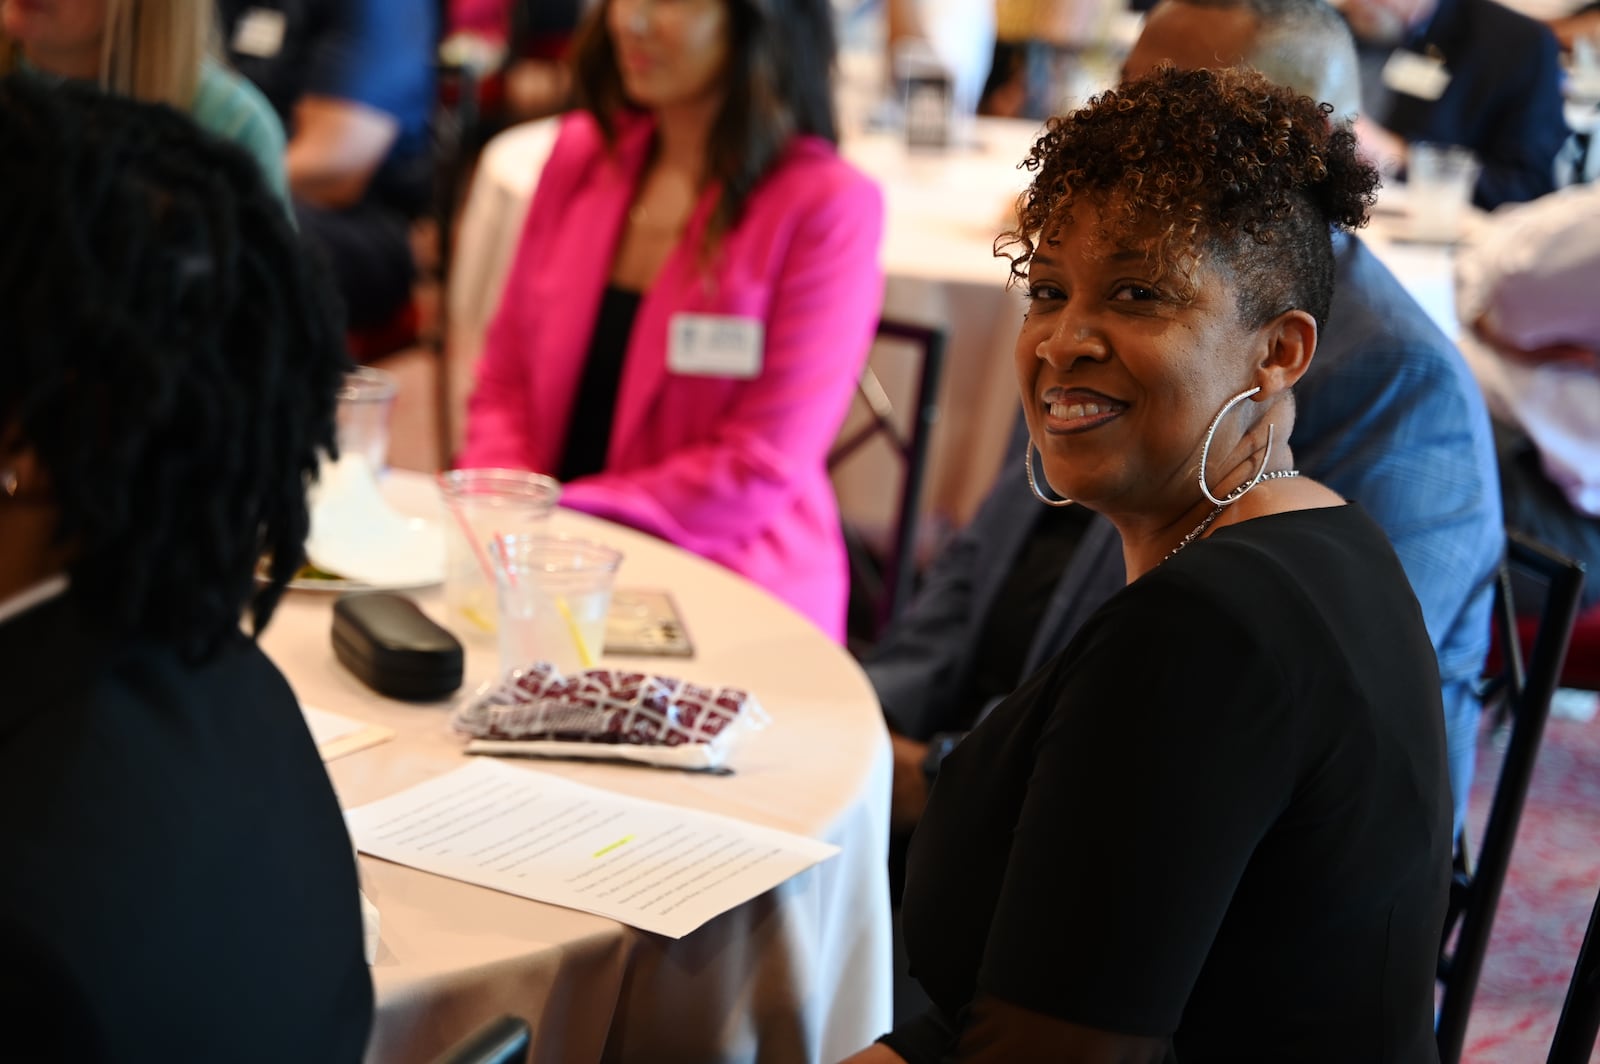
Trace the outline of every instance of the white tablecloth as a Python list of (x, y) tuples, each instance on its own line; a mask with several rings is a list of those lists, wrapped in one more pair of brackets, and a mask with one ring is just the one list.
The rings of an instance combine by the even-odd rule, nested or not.
[[(992, 255), (995, 236), (1008, 224), (1015, 198), (1032, 175), (1018, 168), (1039, 129), (1030, 121), (978, 118), (971, 124), (968, 143), (942, 152), (909, 152), (901, 136), (890, 132), (852, 133), (842, 143), (843, 156), (879, 182), (884, 189), (888, 220), (881, 259), (887, 276), (884, 317), (944, 325), (948, 331), (946, 366), (940, 393), (940, 419), (930, 443), (923, 511), (957, 527), (969, 518), (991, 486), (1018, 404), (1011, 356), (1022, 312), (1021, 294), (1006, 287), (1008, 263)], [(484, 331), (493, 313), (528, 202), (553, 138), (556, 119), (515, 127), (496, 138), (485, 151), (465, 209), (449, 295), (451, 375), (455, 410), (463, 409)], [(1450, 248), (1402, 241), (1403, 188), (1386, 192), (1387, 213), (1378, 213), (1363, 236), (1447, 335), (1456, 336)], [(843, 509), (859, 525), (886, 527), (893, 505), (894, 467), (881, 457), (852, 463), (834, 477)], [(886, 350), (874, 354), (873, 365), (897, 406), (908, 408), (912, 391), (905, 363)], [(456, 417), (455, 438), (459, 445), (461, 418)]]
[[(874, 695), (855, 663), (800, 616), (728, 571), (642, 534), (559, 510), (551, 528), (602, 540), (625, 553), (618, 586), (671, 589), (698, 651), (694, 660), (605, 658), (634, 667), (747, 688), (761, 700), (773, 722), (742, 748), (735, 776), (719, 777), (628, 767), (540, 761), (536, 767), (620, 792), (729, 815), (836, 843), (844, 852), (677, 941), (642, 933), (607, 919), (526, 900), (365, 857), (360, 861), (364, 889), (381, 912), (381, 940), (373, 970), (379, 1012), (367, 1059), (377, 1064), (425, 1061), (493, 1015), (513, 1013), (531, 1021), (537, 1061), (832, 1061), (867, 1044), (890, 1024), (890, 934), (885, 871), (890, 763), (886, 734)], [(449, 704), (406, 704), (376, 696), (336, 662), (329, 641), (333, 595), (291, 591), (261, 642), (305, 703), (395, 730), (395, 739), (328, 764), (341, 803), (347, 808), (384, 797), (462, 764), (461, 740), (448, 731)], [(385, 492), (403, 512), (440, 517), (431, 479), (392, 471)], [(467, 640), (467, 691), (493, 673), (493, 643)], [(438, 589), (412, 594), (433, 616), (444, 616)]]

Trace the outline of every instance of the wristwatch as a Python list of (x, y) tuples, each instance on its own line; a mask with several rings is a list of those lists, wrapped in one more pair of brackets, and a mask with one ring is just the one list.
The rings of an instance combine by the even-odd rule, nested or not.
[(922, 771), (930, 786), (937, 775), (943, 761), (965, 736), (965, 732), (937, 732), (928, 742), (928, 748), (921, 764)]

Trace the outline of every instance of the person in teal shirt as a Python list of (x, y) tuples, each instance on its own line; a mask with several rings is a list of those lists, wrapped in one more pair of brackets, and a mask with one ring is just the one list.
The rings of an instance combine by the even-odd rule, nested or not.
[(213, 31), (214, 6), (209, 0), (62, 0), (42, 7), (11, 0), (0, 0), (0, 75), (23, 69), (44, 77), (95, 82), (105, 90), (144, 101), (166, 103), (188, 114), (205, 131), (236, 144), (255, 158), (270, 188), (288, 205), (284, 130), (266, 98), (250, 83), (207, 54)]

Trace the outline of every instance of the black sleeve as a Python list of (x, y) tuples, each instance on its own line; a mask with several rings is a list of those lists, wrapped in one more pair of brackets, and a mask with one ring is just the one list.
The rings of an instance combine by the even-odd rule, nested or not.
[(941, 1010), (934, 1006), (910, 1021), (899, 1024), (892, 1032), (883, 1036), (878, 1040), (900, 1055), (910, 1064), (940, 1064), (956, 1049), (959, 1027)]
[(978, 979), (979, 992), (1074, 1023), (1127, 1034), (1165, 1036), (1173, 1032), (1252, 851), (1289, 799), (1294, 774), (1285, 680), (1243, 603), (1230, 611), (1227, 592), (1190, 574), (1157, 572), (1129, 589), (1082, 633), (1081, 652), (1062, 665), (1052, 697), (1058, 707), (1043, 726)]

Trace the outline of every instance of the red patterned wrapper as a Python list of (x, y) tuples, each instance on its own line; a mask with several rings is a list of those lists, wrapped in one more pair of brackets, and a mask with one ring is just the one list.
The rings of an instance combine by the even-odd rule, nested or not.
[(739, 723), (760, 727), (767, 719), (753, 696), (737, 688), (705, 686), (670, 677), (613, 669), (593, 669), (565, 676), (541, 661), (495, 684), (456, 712), (455, 728), (477, 739), (516, 742), (548, 742), (673, 747), (696, 744), (719, 748)]

